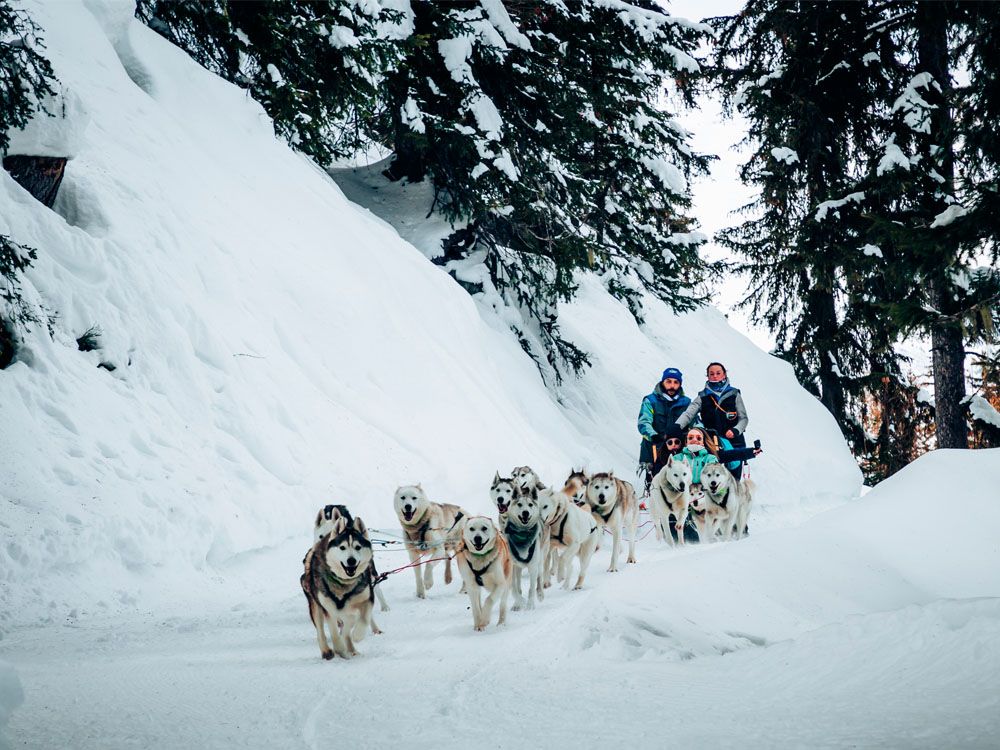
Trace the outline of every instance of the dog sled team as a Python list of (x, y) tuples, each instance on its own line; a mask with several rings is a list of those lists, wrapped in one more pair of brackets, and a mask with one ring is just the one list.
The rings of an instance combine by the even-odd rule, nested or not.
[[(634, 563), (641, 502), (632, 484), (607, 471), (590, 475), (572, 470), (560, 489), (546, 486), (529, 466), (520, 466), (508, 478), (496, 473), (488, 491), (497, 512), (496, 518), (471, 515), (458, 506), (430, 501), (420, 484), (398, 487), (393, 499), (410, 565), (415, 575), (416, 596), (423, 600), (434, 582), (433, 568), (443, 562), (445, 584), (451, 583), (453, 562), (470, 603), (475, 631), (485, 630), (498, 608), (497, 625), (504, 625), (511, 593), (514, 610), (533, 609), (556, 580), (565, 589), (582, 589), (594, 553), (599, 549), (605, 529), (612, 536), (609, 572), (617, 572), (625, 533), (628, 545), (627, 563)], [(749, 449), (745, 447), (746, 412), (739, 391), (729, 385), (724, 366), (711, 363), (706, 388), (693, 400), (683, 395), (681, 372), (668, 367), (653, 392), (643, 400), (638, 425), (642, 440), (639, 473), (644, 486), (643, 497), (658, 539), (674, 544), (745, 536), (754, 485), (741, 479), (742, 463), (760, 453), (759, 443)], [(306, 554), (301, 582), (323, 659), (352, 657), (366, 632), (381, 633), (372, 615), (377, 597), (382, 611), (389, 610), (378, 585), (382, 579), (375, 567), (367, 525), (342, 505), (327, 505), (315, 516), (315, 544)]]

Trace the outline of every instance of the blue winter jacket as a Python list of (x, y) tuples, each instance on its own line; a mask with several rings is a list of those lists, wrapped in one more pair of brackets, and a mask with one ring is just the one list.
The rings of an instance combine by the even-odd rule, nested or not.
[(653, 435), (663, 436), (684, 412), (690, 403), (690, 399), (680, 390), (672, 401), (662, 388), (662, 383), (657, 383), (653, 391), (643, 399), (638, 417), (637, 428), (642, 437), (639, 459), (640, 463), (653, 464), (652, 446), (650, 439)]

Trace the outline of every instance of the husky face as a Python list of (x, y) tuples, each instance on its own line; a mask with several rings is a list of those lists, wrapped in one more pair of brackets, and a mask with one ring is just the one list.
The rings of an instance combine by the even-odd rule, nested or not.
[(417, 485), (399, 487), (394, 496), (394, 502), (396, 513), (404, 523), (408, 524), (423, 518), (429, 506), (429, 502), (421, 486)]
[(557, 494), (550, 490), (543, 490), (538, 493), (539, 515), (542, 522), (546, 524), (550, 522), (557, 511), (558, 507), (558, 500), (555, 495)]
[(326, 537), (325, 562), (336, 577), (343, 579), (353, 579), (369, 568), (372, 558), (372, 549), (363, 521), (357, 517), (350, 526), (345, 519), (341, 518), (336, 524), (333, 531)]
[(540, 484), (538, 476), (530, 466), (520, 466), (513, 469), (512, 474), (514, 482), (520, 489), (525, 489)]
[(675, 460), (671, 457), (665, 466), (661, 471), (664, 474), (668, 484), (673, 490), (683, 492), (685, 488), (691, 486), (692, 468), (688, 462), (680, 460)]
[(690, 499), (690, 504), (695, 510), (700, 511), (708, 509), (709, 499), (704, 487), (700, 484), (692, 484), (689, 491)]
[(511, 507), (510, 513), (518, 522), (521, 526), (528, 526), (538, 522), (540, 515), (540, 507), (538, 493), (537, 489), (533, 488), (529, 491), (520, 492), (513, 500)]
[(496, 545), (497, 531), (491, 519), (484, 516), (476, 516), (467, 519), (463, 527), (463, 539), (466, 546), (478, 554), (488, 552)]
[(597, 511), (602, 513), (613, 506), (617, 498), (617, 483), (612, 473), (599, 473), (592, 477), (586, 489), (586, 498), (590, 505)]
[(578, 471), (574, 469), (564, 482), (564, 494), (567, 489), (573, 489), (573, 500), (575, 504), (582, 506), (586, 504), (586, 491), (590, 478), (582, 469)]
[(497, 472), (490, 489), (490, 496), (500, 513), (507, 513), (509, 507), (517, 491), (518, 487), (513, 477), (509, 478), (500, 477), (499, 473)]
[(727, 468), (721, 464), (709, 464), (703, 468), (701, 478), (701, 484), (709, 490), (713, 494), (717, 494), (728, 486), (728, 479), (732, 476)]

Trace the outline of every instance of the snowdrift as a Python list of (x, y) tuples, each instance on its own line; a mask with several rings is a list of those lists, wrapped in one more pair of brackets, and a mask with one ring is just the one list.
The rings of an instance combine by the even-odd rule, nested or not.
[[(26, 3), (43, 30), (48, 54), (71, 107), (67, 121), (38, 121), (30, 127), (58, 129), (53, 139), (34, 133), (20, 141), (73, 150), (54, 211), (39, 205), (5, 173), (0, 174), (0, 231), (39, 250), (24, 291), (50, 315), (52, 335), (41, 325), (26, 336), (20, 360), (0, 374), (0, 535), (0, 624), (77, 616), (185, 600), (195, 588), (213, 585), (226, 562), (291, 538), (308, 540), (311, 515), (322, 502), (346, 502), (374, 526), (394, 524), (390, 498), (397, 484), (421, 481), (433, 497), (487, 510), (486, 484), (496, 470), (530, 462), (550, 482), (576, 464), (632, 475), (638, 443), (634, 425), (639, 403), (667, 364), (682, 367), (694, 389), (709, 359), (725, 360), (749, 407), (751, 438), (761, 437), (768, 451), (751, 469), (760, 486), (759, 522), (783, 523), (856, 495), (861, 477), (835, 426), (819, 404), (796, 384), (789, 367), (757, 350), (713, 309), (678, 317), (652, 301), (643, 328), (591, 278), (583, 278), (579, 298), (563, 310), (566, 334), (591, 353), (596, 365), (578, 382), (549, 391), (510, 333), (485, 318), (467, 293), (387, 224), (349, 202), (328, 176), (274, 138), (267, 115), (242, 91), (208, 73), (133, 17), (130, 2)], [(79, 352), (75, 340), (94, 325), (101, 330), (99, 351)]]

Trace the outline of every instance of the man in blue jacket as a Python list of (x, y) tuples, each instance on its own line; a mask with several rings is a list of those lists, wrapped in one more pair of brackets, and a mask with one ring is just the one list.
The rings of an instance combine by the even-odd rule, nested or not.
[(644, 479), (643, 497), (648, 496), (652, 477), (651, 470), (654, 460), (654, 447), (657, 452), (665, 449), (664, 443), (669, 433), (690, 403), (690, 399), (684, 395), (682, 386), (683, 376), (678, 368), (668, 367), (662, 374), (661, 378), (652, 392), (643, 399), (640, 409), (637, 427), (642, 438), (639, 459), (639, 476)]

